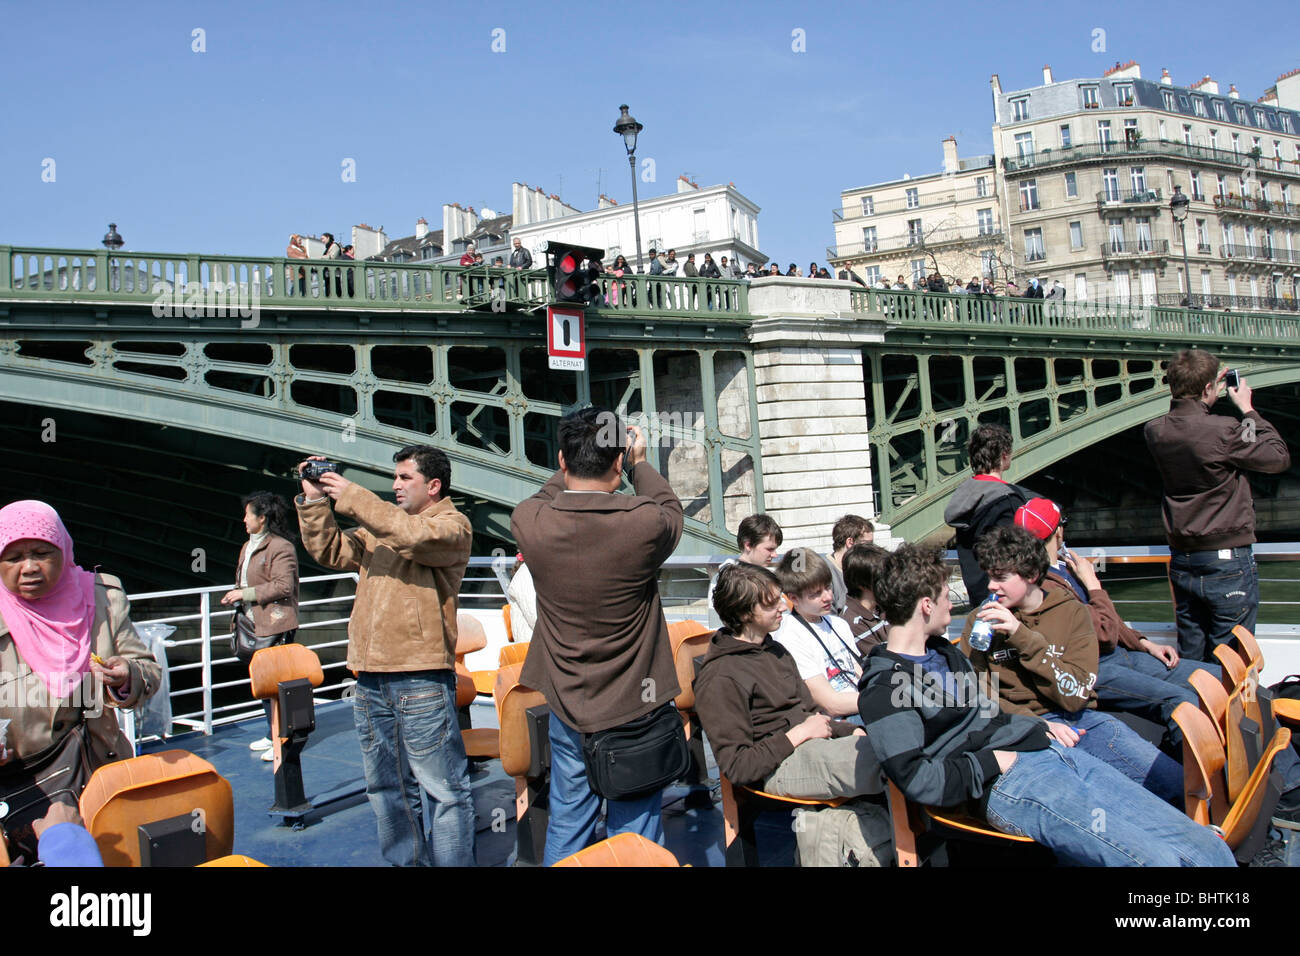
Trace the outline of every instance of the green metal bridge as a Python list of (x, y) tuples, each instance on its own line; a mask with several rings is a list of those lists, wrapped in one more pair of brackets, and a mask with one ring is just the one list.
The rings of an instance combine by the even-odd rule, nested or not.
[[(392, 451), (403, 444), (427, 440), (452, 456), (454, 493), (484, 538), (508, 544), (510, 511), (554, 470), (556, 419), (586, 401), (622, 410), (650, 428), (652, 462), (666, 473), (687, 509), (686, 553), (730, 551), (739, 519), (763, 507), (763, 405), (792, 397), (757, 388), (753, 322), (780, 320), (783, 311), (751, 312), (748, 282), (632, 276), (603, 278), (604, 299), (587, 309), (587, 369), (577, 373), (547, 368), (544, 272), (367, 262), (0, 247), (0, 407), (9, 460), (0, 480), (5, 498), (47, 496), (88, 530), (77, 539), (107, 563), (140, 562), (162, 586), (192, 581), (196, 553), (229, 548), (239, 515), (234, 496), (266, 485), (290, 493), (289, 468), (306, 453), (322, 453), (348, 464), (350, 477), (377, 490), (389, 489)], [(1295, 316), (1074, 303), (1056, 308), (1028, 300), (851, 290), (838, 283), (823, 285), (843, 300), (832, 318), (863, 356), (865, 415), (874, 457), (872, 476), (881, 518), (903, 537), (921, 537), (941, 527), (943, 502), (964, 473), (966, 437), (978, 420), (1004, 420), (1017, 438), (1014, 480), (1154, 416), (1167, 406), (1159, 362), (1180, 347), (1207, 346), (1243, 369), (1256, 387), (1300, 380), (1300, 325)], [(773, 278), (760, 284), (789, 288), (791, 316), (809, 282)]]

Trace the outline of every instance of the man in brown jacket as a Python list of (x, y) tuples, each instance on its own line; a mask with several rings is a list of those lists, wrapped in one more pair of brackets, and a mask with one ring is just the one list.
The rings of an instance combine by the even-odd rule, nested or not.
[(1168, 363), (1166, 372), (1172, 399), (1169, 413), (1145, 425), (1145, 439), (1163, 479), (1163, 516), (1171, 554), (1170, 579), (1174, 595), (1180, 652), (1193, 660), (1213, 661), (1214, 646), (1228, 641), (1236, 624), (1254, 631), (1259, 599), (1258, 576), (1252, 545), (1256, 539), (1254, 506), (1247, 471), (1277, 474), (1290, 468), (1290, 453), (1284, 438), (1253, 409), (1252, 391), (1243, 379), (1226, 387), (1228, 397), (1243, 418), (1210, 413), (1227, 374), (1213, 354), (1199, 349), (1184, 350)]
[[(589, 787), (583, 758), (582, 735), (614, 728), (672, 704), (679, 690), (657, 584), (659, 569), (680, 541), (684, 521), (682, 505), (666, 480), (646, 461), (646, 439), (639, 428), (626, 429), (614, 414), (587, 407), (564, 418), (559, 424), (559, 470), (538, 493), (515, 507), (511, 529), (533, 575), (537, 599), (537, 622), (520, 681), (544, 693), (550, 707), (551, 781), (549, 818), (544, 863), (550, 865), (593, 842), (601, 800)], [(661, 790), (638, 799), (607, 801), (606, 835), (632, 831), (662, 843)], [(626, 451), (635, 495), (618, 495)]]
[[(455, 657), (457, 596), (470, 554), (472, 527), (450, 501), (450, 463), (444, 452), (427, 445), (406, 446), (394, 455), (396, 507), (331, 471), (315, 482), (305, 480), (297, 502), (303, 545), (323, 566), (360, 573), (349, 629), (347, 666), (358, 674), (353, 706), (371, 805), (376, 814), (382, 855), (393, 865), (474, 866), (475, 817), (464, 749), (455, 714)], [(356, 521), (360, 526), (344, 533), (335, 523), (333, 510)], [(422, 802), (428, 802), (428, 818), (422, 816)]]

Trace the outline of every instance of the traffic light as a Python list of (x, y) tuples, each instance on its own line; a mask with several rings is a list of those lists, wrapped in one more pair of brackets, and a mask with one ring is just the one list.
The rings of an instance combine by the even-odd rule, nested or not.
[(546, 252), (550, 260), (548, 271), (556, 303), (591, 303), (601, 297), (599, 278), (603, 270), (600, 264), (605, 250), (552, 241), (547, 244)]

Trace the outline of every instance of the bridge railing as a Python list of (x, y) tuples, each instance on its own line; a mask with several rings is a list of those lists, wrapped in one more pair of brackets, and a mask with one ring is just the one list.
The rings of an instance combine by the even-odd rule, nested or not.
[(985, 328), (1120, 334), (1159, 337), (1180, 336), (1197, 338), (1207, 336), (1291, 344), (1300, 343), (1300, 321), (1294, 316), (1141, 305), (1117, 301), (1054, 301), (973, 294), (932, 293), (916, 291), (871, 289), (852, 292), (854, 311), (881, 311), (888, 320), (901, 326), (943, 326), (966, 325)]
[[(534, 307), (552, 301), (546, 271), (421, 263), (138, 253), (0, 246), (0, 296), (43, 300), (150, 303), (157, 315), (224, 315), (266, 304), (372, 310), (449, 310), (498, 306)], [(602, 296), (592, 307), (600, 311), (656, 311), (707, 315), (720, 312), (743, 314), (747, 311), (747, 288), (742, 281), (636, 275), (617, 277), (607, 273), (600, 278)]]

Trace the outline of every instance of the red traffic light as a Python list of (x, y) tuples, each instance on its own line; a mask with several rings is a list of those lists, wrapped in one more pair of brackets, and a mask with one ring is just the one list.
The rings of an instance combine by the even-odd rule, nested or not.
[(601, 271), (599, 264), (604, 254), (604, 249), (585, 247), (552, 241), (548, 243), (546, 252), (553, 264), (549, 269), (554, 297), (557, 302), (590, 303), (600, 297), (599, 275)]

